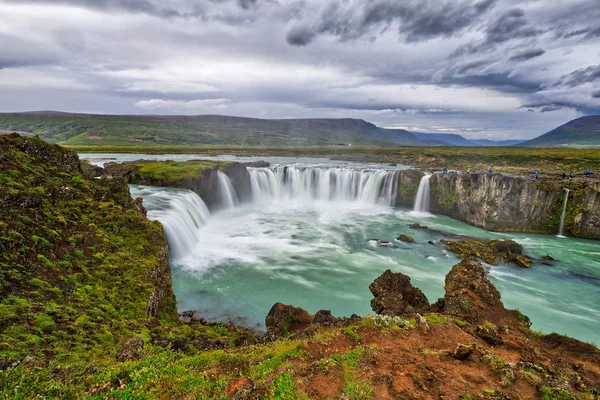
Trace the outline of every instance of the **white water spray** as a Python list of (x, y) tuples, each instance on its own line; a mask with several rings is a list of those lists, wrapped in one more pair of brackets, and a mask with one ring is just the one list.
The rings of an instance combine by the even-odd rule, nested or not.
[(218, 208), (223, 209), (229, 209), (234, 207), (238, 205), (238, 201), (236, 193), (231, 181), (227, 175), (221, 171), (217, 171), (217, 180), (220, 200), (219, 201)]
[(347, 168), (322, 168), (316, 167), (304, 168), (288, 166), (280, 167), (271, 168), (249, 168), (251, 178), (253, 197), (255, 201), (262, 199), (293, 199), (339, 201), (353, 201), (390, 206), (395, 206), (398, 173), (393, 171), (377, 170), (359, 170)]
[(564, 223), (567, 205), (570, 190), (566, 188), (565, 189), (566, 192), (563, 204), (562, 214), (561, 215), (559, 231), (558, 236), (561, 237), (566, 237), (563, 235), (564, 227)]
[(430, 204), (430, 180), (431, 174), (427, 174), (422, 177), (419, 183), (414, 205), (414, 212), (422, 212), (426, 213), (429, 212)]
[(180, 260), (190, 254), (199, 241), (199, 229), (207, 222), (211, 215), (209, 209), (201, 198), (195, 193), (189, 190), (181, 189), (171, 189), (137, 186), (131, 185), (131, 193), (134, 198), (143, 197), (144, 205), (149, 209), (148, 218), (162, 223), (168, 240), (170, 255), (173, 260)]

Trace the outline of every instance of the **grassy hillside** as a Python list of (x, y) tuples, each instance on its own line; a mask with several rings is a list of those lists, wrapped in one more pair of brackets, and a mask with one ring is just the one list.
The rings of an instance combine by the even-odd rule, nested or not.
[(211, 115), (195, 116), (133, 116), (73, 114), (50, 112), (0, 114), (0, 130), (36, 134), (48, 141), (68, 145), (117, 145), (137, 147), (152, 145), (192, 145), (217, 144), (255, 146), (349, 145), (371, 145), (376, 146), (429, 144), (434, 145), (441, 143), (419, 141), (408, 131), (383, 129), (362, 120), (350, 119), (303, 119), (269, 120)]
[(549, 132), (539, 137), (523, 143), (520, 146), (537, 147), (600, 147), (600, 116), (588, 116), (576, 119)]

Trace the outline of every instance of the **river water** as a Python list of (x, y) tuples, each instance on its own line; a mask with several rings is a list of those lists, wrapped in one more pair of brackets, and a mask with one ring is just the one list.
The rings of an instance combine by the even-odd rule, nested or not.
[[(438, 242), (447, 235), (429, 230), (410, 229), (407, 225), (417, 222), (438, 231), (484, 238), (514, 239), (523, 246), (526, 254), (535, 259), (548, 255), (556, 259), (550, 267), (535, 260), (530, 270), (509, 266), (486, 266), (490, 280), (498, 287), (506, 308), (517, 308), (530, 317), (536, 330), (561, 333), (589, 342), (600, 343), (600, 242), (534, 234), (503, 234), (488, 232), (449, 218), (390, 206), (393, 202), (394, 169), (407, 168), (348, 163), (314, 159), (261, 158), (273, 163), (272, 168), (251, 168), (254, 202), (238, 206), (224, 198), (220, 210), (211, 214), (198, 196), (189, 190), (131, 186), (132, 196), (143, 197), (150, 218), (163, 222), (169, 240), (174, 289), (180, 310), (196, 310), (209, 321), (232, 321), (252, 328), (263, 329), (265, 316), (276, 301), (303, 307), (312, 313), (320, 309), (330, 309), (335, 316), (364, 315), (370, 311), (369, 284), (387, 269), (409, 275), (414, 285), (422, 289), (431, 302), (444, 295), (444, 277), (459, 260)], [(110, 155), (117, 160), (149, 158), (180, 160), (200, 157), (188, 156)], [(417, 243), (405, 244), (394, 240), (401, 233), (412, 235)], [(82, 155), (101, 165), (107, 155)], [(371, 239), (392, 241), (393, 247), (380, 247)]]

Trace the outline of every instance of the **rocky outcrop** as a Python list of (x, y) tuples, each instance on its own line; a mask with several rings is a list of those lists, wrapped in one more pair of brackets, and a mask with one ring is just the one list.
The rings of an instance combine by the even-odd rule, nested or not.
[(488, 230), (499, 231), (532, 232), (554, 234), (558, 233), (565, 192), (565, 187), (570, 189), (567, 211), (565, 221), (565, 234), (569, 236), (596, 239), (600, 239), (600, 183), (585, 185), (581, 182), (551, 181), (537, 181), (520, 177), (515, 177), (498, 174), (473, 174), (465, 175), (443, 174), (434, 174), (431, 178), (431, 211), (445, 215)]
[(104, 174), (108, 176), (123, 177), (130, 183), (135, 184), (189, 189), (195, 192), (202, 198), (209, 208), (214, 209), (220, 202), (220, 193), (218, 181), (218, 171), (222, 172), (229, 177), (239, 200), (243, 203), (251, 200), (252, 193), (250, 175), (245, 165), (237, 162), (203, 161), (194, 160), (183, 162), (138, 160), (131, 162), (104, 164)]
[(405, 314), (422, 313), (429, 310), (430, 306), (428, 300), (421, 290), (412, 286), (410, 282), (410, 277), (401, 273), (394, 273), (389, 270), (387, 270), (371, 284), (369, 288), (374, 297), (371, 301), (371, 307), (375, 313), (390, 316), (397, 316)]
[(463, 237), (459, 240), (453, 241), (442, 239), (440, 242), (447, 246), (448, 250), (454, 253), (460, 258), (466, 258), (480, 260), (493, 265), (508, 263), (513, 263), (519, 267), (528, 268), (530, 267), (531, 260), (522, 254), (523, 250), (522, 246), (513, 240), (488, 240), (469, 237)]
[(409, 169), (407, 170), (402, 170), (397, 172), (397, 186), (396, 201), (395, 205), (398, 206), (412, 208), (414, 203), (420, 180), (423, 177), (424, 173), (418, 170)]
[(469, 321), (475, 321), (480, 319), (492, 309), (498, 307), (503, 309), (503, 305), (500, 299), (500, 294), (498, 291), (487, 278), (484, 268), (480, 264), (470, 260), (465, 260), (455, 265), (445, 279), (445, 291), (443, 313), (450, 315)]
[(273, 305), (266, 318), (266, 322), (267, 334), (272, 337), (285, 336), (291, 333), (298, 332), (308, 327), (313, 322), (313, 316), (303, 309), (301, 308), (283, 304), (279, 302)]

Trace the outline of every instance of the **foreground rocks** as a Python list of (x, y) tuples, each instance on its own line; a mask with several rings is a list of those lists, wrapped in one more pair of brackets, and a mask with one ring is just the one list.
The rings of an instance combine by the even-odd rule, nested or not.
[(445, 279), (445, 291), (443, 313), (451, 315), (463, 319), (472, 321), (480, 319), (494, 307), (503, 307), (498, 291), (487, 278), (484, 268), (479, 264), (470, 260), (465, 260), (455, 265)]
[(383, 274), (372, 283), (369, 288), (374, 297), (371, 301), (371, 307), (375, 313), (390, 316), (396, 316), (406, 314), (422, 313), (429, 310), (430, 306), (428, 300), (421, 290), (412, 286), (410, 282), (410, 277), (401, 273), (393, 273), (387, 269)]

